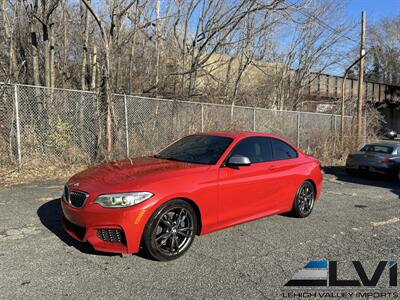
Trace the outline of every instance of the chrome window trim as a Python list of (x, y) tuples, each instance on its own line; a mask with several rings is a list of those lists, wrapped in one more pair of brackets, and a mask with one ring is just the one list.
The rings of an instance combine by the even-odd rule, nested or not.
[[(62, 196), (62, 200), (66, 203), (69, 204), (69, 195), (70, 191), (67, 185), (65, 185), (64, 188)], [(68, 192), (68, 197), (66, 197), (66, 192), (65, 194), (66, 189)]]

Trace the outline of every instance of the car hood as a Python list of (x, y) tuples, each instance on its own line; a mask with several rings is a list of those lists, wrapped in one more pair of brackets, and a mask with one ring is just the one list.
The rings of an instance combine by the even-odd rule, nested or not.
[(115, 191), (115, 192), (138, 187), (150, 181), (160, 180), (164, 178), (169, 177), (173, 174), (175, 176), (184, 175), (190, 172), (202, 171), (210, 166), (204, 165), (159, 159), (151, 157), (144, 157), (140, 158), (136, 158), (119, 161), (114, 161), (97, 165), (87, 169), (75, 175), (68, 181), (68, 185), (77, 190), (81, 190), (87, 192), (100, 192), (104, 191), (109, 192)]

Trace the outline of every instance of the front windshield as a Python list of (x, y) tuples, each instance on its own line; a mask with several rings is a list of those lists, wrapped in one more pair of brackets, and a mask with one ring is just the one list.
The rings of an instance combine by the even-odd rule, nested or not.
[(156, 158), (179, 161), (192, 163), (207, 164), (215, 164), (233, 140), (232, 138), (218, 136), (196, 135), (195, 135), (182, 138), (162, 151), (157, 155), (155, 155)]

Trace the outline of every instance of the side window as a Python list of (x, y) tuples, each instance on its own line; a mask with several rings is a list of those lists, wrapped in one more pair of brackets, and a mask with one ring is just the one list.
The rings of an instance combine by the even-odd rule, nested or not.
[(274, 160), (282, 160), (296, 158), (298, 155), (296, 150), (286, 143), (282, 141), (277, 139), (271, 138), (271, 142), (273, 150), (273, 156)]
[(239, 142), (233, 149), (229, 156), (230, 157), (234, 155), (240, 155), (248, 157), (252, 163), (271, 161), (272, 159), (272, 151), (270, 147), (270, 144), (267, 138), (261, 137), (249, 137)]

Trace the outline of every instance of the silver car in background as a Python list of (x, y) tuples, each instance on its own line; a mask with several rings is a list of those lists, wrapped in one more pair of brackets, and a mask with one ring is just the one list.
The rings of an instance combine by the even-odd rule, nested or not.
[(388, 130), (384, 133), (384, 135), (385, 137), (389, 139), (394, 140), (397, 136), (397, 132), (391, 129), (390, 129)]
[(346, 161), (346, 171), (351, 174), (358, 172), (362, 172), (380, 174), (394, 176), (399, 176), (399, 170), (400, 146), (396, 144), (386, 143), (374, 143), (372, 144), (368, 144), (363, 147), (358, 151), (349, 154)]

